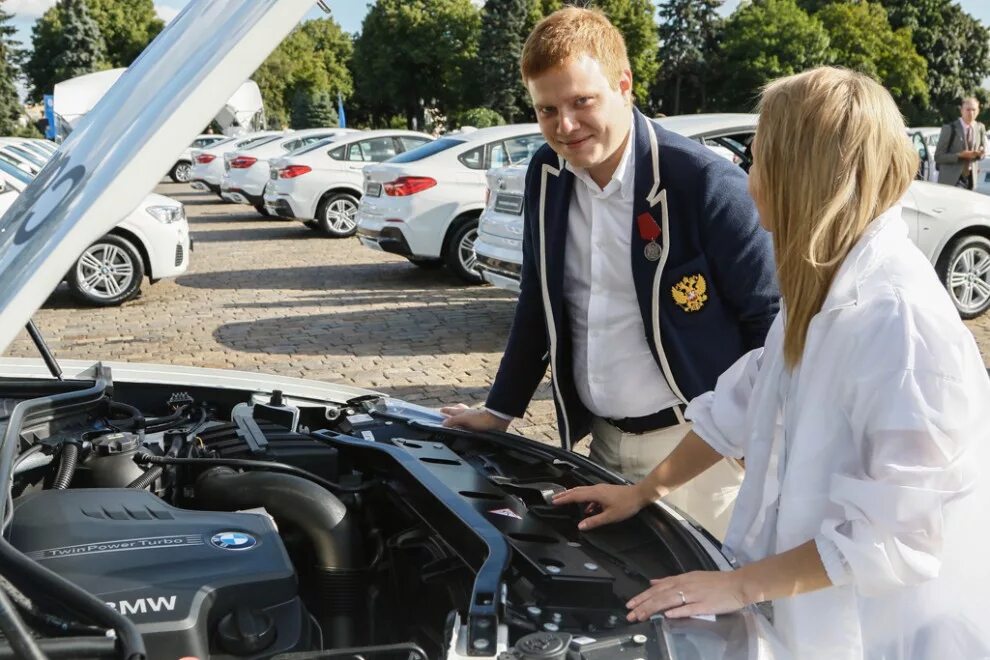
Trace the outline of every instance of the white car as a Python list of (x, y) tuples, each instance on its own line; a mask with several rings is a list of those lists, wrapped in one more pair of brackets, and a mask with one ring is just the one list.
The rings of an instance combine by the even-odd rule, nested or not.
[(270, 214), (299, 220), (311, 228), (334, 237), (352, 236), (356, 229), (355, 215), (363, 192), (363, 168), (369, 163), (380, 162), (433, 141), (430, 135), (411, 131), (385, 129), (364, 132), (336, 138), (332, 143), (315, 145), (271, 162), (270, 177), (264, 193), (265, 206)]
[(344, 135), (359, 132), (354, 129), (340, 128), (317, 128), (295, 131), (279, 139), (265, 142), (260, 142), (230, 151), (225, 155), (224, 162), (225, 172), (221, 181), (221, 196), (229, 202), (252, 205), (263, 215), (269, 215), (264, 206), (263, 194), (270, 175), (269, 160), (284, 156), (322, 141)]
[[(154, 283), (161, 279), (179, 276), (187, 270), (190, 261), (191, 241), (183, 205), (178, 201), (152, 192), (143, 200), (140, 205), (106, 234), (88, 247), (66, 274), (65, 279), (75, 297), (86, 303), (97, 306), (119, 305), (139, 295), (145, 275)], [(0, 217), (9, 208), (34, 177), (5, 161), (0, 160), (0, 182), (4, 183), (0, 195)]]
[(192, 151), (195, 149), (200, 150), (212, 146), (229, 139), (226, 135), (207, 134), (203, 134), (196, 137), (188, 148), (182, 153), (173, 166), (168, 175), (175, 183), (185, 183), (189, 182), (193, 161)]
[[(990, 309), (990, 199), (974, 192), (924, 181), (914, 181), (903, 201), (911, 238), (932, 263), (963, 318), (975, 318)], [(488, 172), (489, 201), (481, 219), (478, 239), (475, 245), (478, 267), (485, 280), (501, 288), (518, 292), (522, 260), (523, 217), (522, 212), (526, 167), (518, 166)], [(756, 115), (696, 115), (672, 117), (657, 120), (664, 127), (712, 146), (728, 149), (745, 170), (749, 164), (749, 146), (756, 127)]]
[[(938, 173), (935, 161), (935, 154), (941, 130), (941, 127), (920, 127), (907, 129), (913, 145), (917, 151), (921, 162), (918, 176), (919, 180), (938, 182)], [(980, 160), (978, 177), (974, 184), (974, 190), (979, 193), (990, 196), (990, 155)]]
[(252, 145), (274, 140), (286, 134), (282, 132), (270, 131), (261, 131), (223, 140), (203, 149), (193, 149), (191, 153), (193, 161), (189, 181), (193, 189), (201, 191), (211, 191), (220, 197), (222, 177), (225, 171), (224, 160), (225, 155), (234, 150)]
[(474, 242), (477, 236), (478, 218), (485, 205), (485, 172), (489, 169), (527, 160), (545, 142), (537, 124), (519, 124), (480, 129), (471, 132), (447, 136), (397, 156), (382, 164), (366, 166), (364, 193), (356, 215), (358, 239), (367, 247), (398, 254), (419, 265), (428, 266), (444, 264), (466, 283), (477, 283), (482, 281), (475, 267)]
[(0, 137), (0, 152), (8, 162), (12, 162), (24, 171), (33, 175), (39, 172), (50, 157), (50, 154), (32, 143), (34, 141), (23, 138)]

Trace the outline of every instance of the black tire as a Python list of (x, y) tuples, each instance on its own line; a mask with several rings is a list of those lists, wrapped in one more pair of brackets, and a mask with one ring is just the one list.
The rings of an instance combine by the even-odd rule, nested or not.
[(89, 247), (77, 261), (68, 274), (67, 281), (75, 297), (86, 304), (105, 307), (119, 305), (139, 295), (145, 272), (143, 260), (137, 248), (129, 241), (119, 236), (108, 234)]
[(315, 231), (321, 231), (320, 224), (315, 220), (309, 220), (303, 221), (303, 225), (308, 228)]
[(971, 234), (958, 237), (946, 246), (936, 265), (936, 272), (948, 292), (953, 303), (964, 320), (978, 317), (990, 309), (990, 240), (982, 236)]
[(476, 257), (473, 252), (473, 245), (477, 238), (479, 219), (474, 217), (463, 221), (452, 229), (445, 246), (443, 258), (446, 265), (456, 276), (466, 283), (471, 284), (479, 284), (483, 282), (480, 273), (473, 267), (476, 263)]
[(257, 212), (264, 217), (271, 217), (271, 214), (263, 204), (257, 204), (253, 206)]
[(173, 182), (180, 183), (189, 183), (192, 165), (189, 161), (178, 161), (169, 173), (169, 176)]
[(359, 202), (357, 197), (349, 193), (336, 193), (325, 196), (317, 207), (317, 215), (316, 220), (321, 231), (328, 236), (336, 238), (342, 238), (352, 236), (356, 233), (357, 227), (355, 216)]
[(442, 259), (411, 257), (407, 257), (408, 261), (418, 267), (427, 270), (431, 270), (439, 268), (444, 265), (443, 259)]

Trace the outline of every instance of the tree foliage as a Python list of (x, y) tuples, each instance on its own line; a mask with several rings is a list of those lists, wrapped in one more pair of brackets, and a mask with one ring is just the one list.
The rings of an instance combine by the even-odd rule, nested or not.
[(470, 126), (476, 128), (484, 128), (494, 126), (504, 125), (506, 121), (499, 113), (492, 109), (485, 107), (479, 107), (469, 109), (457, 114), (454, 119), (453, 127), (458, 128), (466, 126)]
[(721, 94), (723, 110), (751, 111), (762, 85), (773, 79), (825, 64), (828, 60), (829, 37), (821, 22), (810, 16), (792, 0), (755, 0), (750, 4), (741, 6), (727, 21), (718, 65), (722, 71)]
[(705, 110), (707, 93), (713, 76), (713, 65), (717, 50), (717, 44), (723, 22), (717, 12), (722, 0), (660, 0), (658, 7), (659, 25), (658, 29), (659, 43), (658, 63), (660, 72), (652, 91), (655, 106), (667, 114), (679, 113)]
[(105, 68), (107, 68), (103, 41), (99, 27), (90, 14), (86, 0), (62, 0), (61, 30), (56, 44), (57, 52), (52, 62), (52, 66), (55, 82), (66, 80)]
[(659, 69), (657, 58), (658, 37), (654, 17), (654, 5), (652, 0), (594, 0), (590, 3), (578, 2), (574, 4), (589, 4), (600, 9), (621, 32), (625, 40), (633, 77), (633, 95), (636, 102), (642, 105), (649, 103), (651, 89)]
[(0, 135), (9, 136), (17, 134), (21, 132), (19, 121), (23, 111), (17, 92), (16, 82), (19, 72), (19, 66), (22, 56), (18, 43), (13, 39), (16, 29), (9, 23), (13, 17), (3, 6), (6, 0), (0, 0)]
[(910, 124), (940, 123), (955, 115), (961, 98), (975, 93), (983, 80), (990, 74), (990, 31), (951, 0), (880, 0), (888, 12), (890, 22), (894, 29), (909, 28), (916, 51), (927, 61), (927, 84), (930, 95), (930, 103), (916, 102), (904, 109)]
[(336, 109), (336, 95), (326, 90), (310, 90), (301, 87), (295, 93), (291, 109), (291, 128), (296, 129), (318, 128), (336, 126), (338, 122), (338, 115)]
[(73, 56), (64, 51), (61, 44), (64, 37), (67, 9), (70, 5), (82, 3), (96, 26), (99, 38), (92, 32), (86, 38), (92, 41), (84, 45), (87, 51), (97, 49), (99, 56), (90, 71), (129, 66), (165, 25), (156, 14), (152, 0), (60, 0), (57, 4), (46, 11), (32, 28), (32, 53), (23, 68), (30, 86), (30, 98), (38, 102), (45, 93), (51, 93), (55, 84), (65, 79), (55, 64), (56, 58)]
[(479, 82), (484, 93), (483, 102), (497, 113), (511, 122), (528, 114), (529, 104), (528, 94), (521, 81), (518, 64), (526, 34), (526, 27), (533, 5), (532, 0), (487, 0), (483, 9), (477, 62)]
[(331, 18), (306, 21), (290, 33), (258, 69), (253, 76), (260, 89), (269, 121), (284, 127), (290, 125), (290, 117), (297, 98), (314, 98), (320, 94), (328, 94), (333, 100), (331, 107), (335, 105), (338, 92), (346, 98), (353, 93), (353, 85), (350, 71), (347, 65), (351, 58), (353, 50), (352, 40)]
[(911, 31), (905, 27), (895, 31), (891, 28), (885, 9), (876, 2), (840, 2), (825, 5), (814, 15), (822, 23), (829, 35), (829, 62), (865, 73), (882, 83), (903, 106), (917, 99), (919, 103), (928, 104), (928, 89), (926, 80), (927, 63), (917, 52), (911, 40)]
[(477, 104), (480, 96), (479, 84), (470, 78), (475, 70), (474, 61), (477, 56), (481, 21), (480, 11), (468, 0), (378, 0), (370, 9), (363, 22), (361, 34), (356, 41), (352, 69), (361, 106), (372, 115), (382, 120), (398, 112), (405, 114), (409, 125), (424, 126), (424, 110), (426, 106), (436, 107), (446, 115)]

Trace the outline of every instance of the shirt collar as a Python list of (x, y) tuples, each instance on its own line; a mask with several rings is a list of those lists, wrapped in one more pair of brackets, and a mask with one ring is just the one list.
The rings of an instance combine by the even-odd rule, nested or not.
[(822, 307), (823, 311), (856, 304), (859, 296), (860, 283), (873, 262), (885, 253), (890, 241), (907, 235), (908, 229), (902, 218), (902, 206), (898, 202), (871, 222), (843, 261), (834, 278)]
[(633, 147), (635, 140), (635, 116), (633, 116), (630, 126), (629, 134), (620, 160), (609, 182), (601, 189), (592, 178), (586, 168), (573, 167), (570, 162), (565, 162), (565, 168), (571, 171), (575, 177), (586, 185), (593, 196), (604, 198), (618, 192), (622, 199), (627, 201), (633, 199), (635, 183), (635, 173), (633, 151)]

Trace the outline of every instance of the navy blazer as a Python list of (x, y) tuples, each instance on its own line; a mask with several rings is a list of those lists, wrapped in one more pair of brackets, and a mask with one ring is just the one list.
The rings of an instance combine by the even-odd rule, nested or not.
[[(713, 388), (719, 375), (750, 349), (761, 347), (780, 305), (770, 235), (761, 228), (743, 170), (697, 142), (665, 130), (634, 109), (635, 135), (634, 207), (628, 230), (633, 234), (630, 260), (647, 342), (673, 393), (684, 403)], [(565, 251), (570, 203), (575, 177), (547, 144), (532, 157), (526, 176), (521, 290), (507, 346), (486, 404), (490, 409), (521, 418), (550, 364), (559, 432), (565, 449), (590, 432), (592, 416), (580, 400), (574, 383), (571, 334), (563, 288)], [(646, 258), (636, 217), (648, 212), (661, 228), (659, 261)]]

